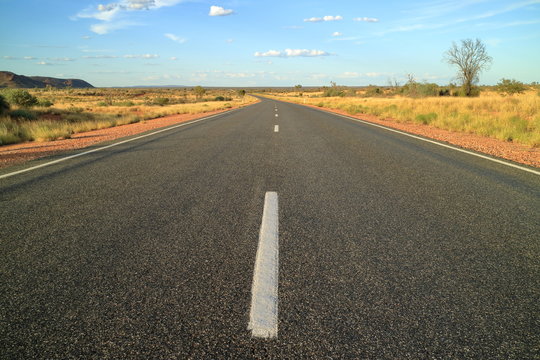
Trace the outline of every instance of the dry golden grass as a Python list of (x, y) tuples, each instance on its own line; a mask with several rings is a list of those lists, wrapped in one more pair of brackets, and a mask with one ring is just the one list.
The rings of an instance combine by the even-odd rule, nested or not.
[(511, 141), (534, 147), (540, 147), (540, 97), (536, 91), (529, 91), (524, 94), (504, 97), (494, 92), (484, 92), (478, 97), (473, 98), (455, 97), (441, 97), (413, 98), (396, 96), (392, 97), (371, 98), (355, 97), (341, 97), (325, 98), (316, 93), (311, 93), (302, 97), (285, 94), (272, 94), (284, 100), (329, 108), (343, 110), (351, 114), (359, 114), (364, 113), (407, 123), (419, 123), (451, 131), (471, 133), (507, 141)]
[(48, 108), (37, 107), (31, 110), (24, 110), (18, 113), (13, 112), (0, 118), (0, 145), (28, 141), (44, 141), (70, 137), (72, 134), (142, 121), (170, 115), (183, 114), (196, 114), (227, 109), (259, 101), (251, 96), (239, 97), (235, 90), (225, 89), (221, 90), (217, 89), (207, 91), (203, 98), (197, 98), (191, 89), (179, 89), (33, 89), (28, 91), (42, 102), (47, 101), (53, 103), (52, 107)]

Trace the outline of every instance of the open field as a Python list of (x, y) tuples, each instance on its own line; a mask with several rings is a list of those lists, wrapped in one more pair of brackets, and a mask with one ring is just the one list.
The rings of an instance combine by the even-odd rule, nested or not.
[[(29, 93), (38, 99), (38, 106), (27, 109), (12, 105), (8, 113), (0, 117), (0, 145), (12, 144), (27, 141), (43, 141), (70, 138), (73, 134), (143, 121), (176, 114), (195, 114), (228, 109), (257, 101), (254, 97), (240, 95), (236, 90), (226, 89), (213, 89), (197, 94), (194, 89), (186, 88), (161, 89), (157, 88), (131, 89), (52, 89), (30, 89)], [(1, 90), (0, 95), (4, 93), (9, 90)]]
[(401, 96), (367, 97), (363, 92), (356, 92), (350, 93), (346, 96), (330, 97), (323, 97), (323, 92), (317, 91), (307, 93), (289, 92), (277, 92), (265, 93), (281, 100), (327, 108), (342, 110), (352, 115), (363, 114), (375, 115), (380, 118), (390, 118), (401, 123), (422, 124), (445, 130), (474, 134), (510, 142), (514, 142), (532, 147), (540, 147), (540, 97), (537, 90), (531, 90), (522, 94), (510, 96), (504, 96), (491, 91), (483, 91), (479, 97), (450, 97), (452, 96), (414, 98)]

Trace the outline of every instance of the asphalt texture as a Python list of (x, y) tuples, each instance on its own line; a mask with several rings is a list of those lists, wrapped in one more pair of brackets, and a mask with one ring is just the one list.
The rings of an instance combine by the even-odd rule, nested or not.
[[(0, 180), (0, 359), (201, 359), (241, 358), (380, 359), (540, 359), (540, 176), (299, 105), (266, 100), (249, 107), (87, 155)], [(254, 265), (265, 194), (269, 190), (279, 194), (279, 331), (275, 339), (252, 338), (248, 326)], [(38, 160), (25, 167), (48, 161)]]

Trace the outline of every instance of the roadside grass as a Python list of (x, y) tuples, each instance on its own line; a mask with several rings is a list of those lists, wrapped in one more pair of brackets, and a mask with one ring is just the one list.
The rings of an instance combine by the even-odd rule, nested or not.
[(94, 130), (129, 124), (171, 115), (184, 114), (196, 114), (228, 109), (237, 106), (252, 103), (259, 100), (250, 96), (240, 97), (234, 95), (234, 90), (220, 89), (207, 91), (207, 97), (203, 98), (195, 96), (191, 90), (185, 89), (32, 89), (28, 91), (50, 107), (36, 107), (29, 109), (14, 107), (0, 117), (0, 145), (4, 145), (30, 141), (45, 141), (70, 138), (74, 134)]
[(352, 115), (365, 114), (374, 115), (383, 119), (388, 118), (399, 122), (421, 124), (451, 131), (469, 133), (511, 142), (515, 142), (533, 147), (540, 147), (540, 98), (535, 91), (529, 91), (523, 94), (509, 97), (493, 92), (482, 92), (480, 96), (475, 98), (455, 97), (437, 97), (415, 98), (397, 96), (384, 98), (376, 97), (321, 97), (317, 92), (302, 97), (275, 93), (271, 96), (288, 101), (313, 105), (326, 108), (342, 110)]

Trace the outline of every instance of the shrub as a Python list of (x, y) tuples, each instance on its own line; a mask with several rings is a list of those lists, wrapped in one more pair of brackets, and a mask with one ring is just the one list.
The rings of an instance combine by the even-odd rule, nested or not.
[(496, 86), (497, 91), (502, 95), (510, 95), (519, 94), (524, 92), (528, 89), (527, 88), (522, 82), (512, 79), (506, 79), (502, 78)]
[(341, 88), (333, 86), (334, 87), (326, 88), (325, 88), (323, 93), (323, 97), (344, 97), (345, 95), (345, 93)]
[(29, 108), (33, 106), (38, 104), (38, 99), (32, 95), (28, 91), (21, 89), (11, 89), (4, 93), (9, 103), (15, 105), (26, 108)]
[(153, 99), (153, 102), (155, 105), (164, 106), (168, 104), (169, 104), (170, 100), (169, 98), (160, 97)]
[(372, 86), (374, 87), (369, 87), (365, 94), (366, 96), (371, 97), (375, 96), (379, 96), (383, 94), (383, 90), (379, 87), (376, 87)]
[(25, 120), (36, 120), (37, 118), (36, 114), (28, 110), (24, 109), (20, 109), (18, 110), (14, 110), (9, 113), (9, 115), (12, 119)]
[(27, 140), (29, 140), (29, 136), (25, 130), (17, 122), (12, 120), (8, 117), (0, 118), (0, 145), (5, 145), (14, 143), (18, 143)]
[(50, 107), (55, 104), (49, 100), (43, 99), (39, 99), (37, 105), (37, 106), (42, 107)]
[(3, 114), (9, 111), (10, 107), (9, 103), (6, 100), (1, 94), (0, 96), (0, 114)]
[(215, 97), (214, 101), (225, 101), (225, 97), (221, 96), (216, 96), (218, 97)]
[(425, 114), (418, 114), (416, 117), (416, 121), (425, 125), (426, 125), (437, 119), (437, 114), (432, 112), (431, 113)]

